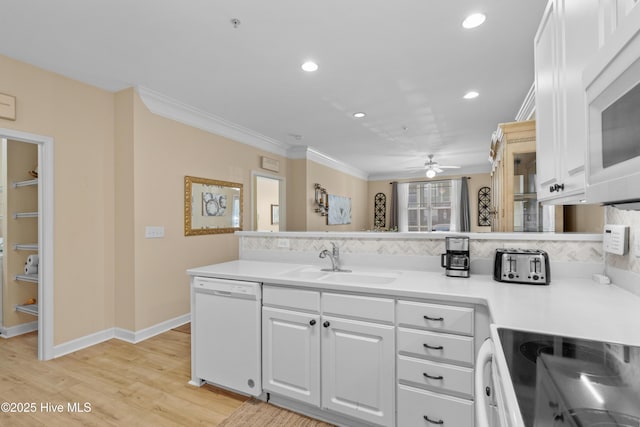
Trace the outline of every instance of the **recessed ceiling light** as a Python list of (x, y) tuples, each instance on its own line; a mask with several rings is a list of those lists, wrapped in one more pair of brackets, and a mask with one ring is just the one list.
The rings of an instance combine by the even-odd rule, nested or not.
[(353, 117), (358, 118), (362, 118), (366, 116), (367, 115), (363, 112), (357, 112), (353, 114)]
[(312, 61), (308, 61), (304, 63), (303, 63), (301, 67), (302, 69), (303, 70), (307, 72), (313, 72), (317, 70), (318, 69), (318, 65), (314, 62)]
[(473, 99), (479, 96), (479, 93), (475, 91), (469, 91), (462, 97), (465, 99)]
[(470, 29), (475, 28), (481, 25), (485, 22), (486, 18), (485, 14), (479, 13), (475, 13), (466, 17), (463, 22), (462, 25), (465, 29)]

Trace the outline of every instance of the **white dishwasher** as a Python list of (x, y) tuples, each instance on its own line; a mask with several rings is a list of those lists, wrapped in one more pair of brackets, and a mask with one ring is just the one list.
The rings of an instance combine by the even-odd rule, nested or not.
[(262, 393), (261, 380), (261, 283), (201, 277), (194, 277), (192, 301), (193, 308), (192, 319), (192, 374), (194, 378), (246, 394), (257, 396)]

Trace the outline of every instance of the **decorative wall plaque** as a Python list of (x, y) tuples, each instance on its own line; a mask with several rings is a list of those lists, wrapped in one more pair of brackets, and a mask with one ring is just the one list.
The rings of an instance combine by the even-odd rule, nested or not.
[(9, 95), (0, 93), (0, 119), (16, 120), (16, 97)]
[(378, 229), (379, 228), (384, 228), (386, 225), (386, 195), (383, 193), (378, 193), (375, 195), (374, 208), (374, 228)]
[(488, 187), (481, 187), (478, 191), (478, 226), (491, 226), (491, 189)]

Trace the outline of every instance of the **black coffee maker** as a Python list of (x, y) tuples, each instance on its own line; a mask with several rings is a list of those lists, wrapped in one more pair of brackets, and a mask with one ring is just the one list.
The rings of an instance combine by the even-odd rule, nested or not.
[(457, 277), (469, 277), (470, 273), (470, 262), (469, 241), (469, 237), (446, 237), (446, 253), (441, 254), (441, 265), (445, 270), (446, 276)]

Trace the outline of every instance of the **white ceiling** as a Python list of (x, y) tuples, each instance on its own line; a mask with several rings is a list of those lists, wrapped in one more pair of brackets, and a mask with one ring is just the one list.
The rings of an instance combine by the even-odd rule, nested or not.
[[(440, 164), (463, 166), (457, 173), (471, 173), (490, 170), (487, 159), (490, 138), (498, 123), (512, 121), (533, 81), (533, 38), (547, 0), (95, 0), (0, 0), (0, 53), (111, 91), (139, 85), (290, 146), (308, 146), (365, 173), (371, 178), (423, 176), (422, 171), (408, 173), (408, 168), (421, 166), (430, 152)], [(479, 10), (487, 15), (487, 21), (479, 28), (465, 31), (460, 25), (465, 16)], [(299, 66), (310, 58), (320, 65), (316, 73), (304, 73)], [(461, 98), (470, 89), (481, 94), (474, 101)], [(368, 113), (362, 120), (351, 117), (358, 110)], [(236, 29), (230, 22), (234, 17), (242, 22)]]

